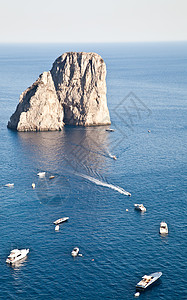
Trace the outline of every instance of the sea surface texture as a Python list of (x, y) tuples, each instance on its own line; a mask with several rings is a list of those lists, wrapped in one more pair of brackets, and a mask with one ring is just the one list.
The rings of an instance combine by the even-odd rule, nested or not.
[[(0, 228), (1, 236), (0, 259), (0, 299), (42, 299), (65, 300), (134, 299), (135, 287), (143, 275), (161, 271), (163, 275), (156, 285), (141, 293), (140, 299), (158, 300), (156, 299), (170, 300), (187, 299), (186, 286), (186, 246), (187, 242), (186, 227), (186, 140), (187, 126), (186, 122), (187, 100), (187, 43), (165, 43), (138, 44), (95, 45), (0, 45), (0, 172), (1, 176), (0, 189)], [(17, 106), (20, 94), (37, 79), (42, 72), (50, 70), (55, 59), (66, 51), (92, 51), (101, 55), (107, 66), (107, 96), (113, 132), (106, 131), (107, 126), (82, 128), (66, 126), (59, 132), (25, 132), (20, 133), (7, 129), (7, 122)], [(7, 265), (5, 261), (10, 251), (15, 248), (29, 248), (30, 252), (25, 260), (14, 266)], [(167, 221), (169, 233), (165, 238), (159, 235), (160, 221)], [(69, 221), (61, 225), (59, 232), (55, 231), (54, 221), (61, 217), (69, 217)], [(134, 203), (143, 203), (147, 210), (144, 214), (134, 210)], [(80, 248), (81, 256), (73, 258), (70, 253), (75, 246)], [(36, 173), (46, 171), (45, 177), (39, 178)], [(14, 187), (4, 187), (8, 183), (14, 183)], [(32, 183), (37, 187), (32, 190)], [(130, 198), (126, 192), (132, 193)], [(112, 159), (113, 154), (118, 160)], [(53, 174), (54, 179), (48, 179)]]

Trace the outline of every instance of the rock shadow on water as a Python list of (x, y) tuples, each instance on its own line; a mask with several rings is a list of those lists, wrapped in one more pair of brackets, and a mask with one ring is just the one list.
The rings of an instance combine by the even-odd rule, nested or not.
[(92, 170), (98, 171), (106, 168), (106, 157), (108, 157), (108, 150), (109, 138), (105, 131), (102, 127), (97, 126), (97, 127), (73, 127), (67, 126), (69, 127), (65, 127), (64, 133), (66, 144), (64, 144), (64, 157), (66, 161), (68, 167), (76, 171), (85, 171), (89, 173), (91, 169)]
[(39, 169), (44, 171), (49, 169), (60, 174), (62, 173), (62, 169), (75, 170), (80, 169), (84, 171), (88, 168), (96, 170), (101, 170), (106, 168), (106, 158), (109, 158), (108, 149), (110, 143), (110, 139), (103, 127), (98, 126), (92, 127), (87, 127), (65, 126), (61, 132), (23, 132), (16, 133), (18, 142), (25, 151), (25, 157), (29, 161)]

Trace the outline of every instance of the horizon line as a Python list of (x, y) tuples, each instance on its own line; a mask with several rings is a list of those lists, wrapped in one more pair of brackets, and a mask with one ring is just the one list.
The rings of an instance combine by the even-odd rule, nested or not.
[(142, 43), (176, 43), (187, 42), (187, 40), (169, 40), (165, 41), (161, 40), (150, 41), (144, 40), (146, 41), (119, 41), (114, 42), (110, 41), (104, 42), (85, 42), (70, 42), (66, 41), (62, 42), (27, 42), (4, 42), (0, 41), (0, 44), (18, 44), (16, 45), (26, 44), (30, 45), (31, 44), (51, 44), (49, 45), (58, 44), (124, 44), (137, 43), (141, 44)]

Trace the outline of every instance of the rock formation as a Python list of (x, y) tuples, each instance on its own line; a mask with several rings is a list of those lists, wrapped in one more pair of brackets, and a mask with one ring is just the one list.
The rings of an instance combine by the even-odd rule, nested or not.
[(110, 119), (106, 97), (106, 67), (104, 61), (98, 54), (81, 52), (82, 53), (70, 52), (62, 55), (55, 61), (51, 70), (40, 75), (37, 81), (30, 87), (21, 94), (19, 103), (15, 112), (11, 117), (7, 127), (21, 131), (34, 131), (61, 130), (64, 124), (88, 126), (99, 125), (106, 125), (110, 124)]
[(30, 87), (21, 94), (19, 103), (15, 112), (11, 117), (8, 123), (8, 127), (12, 129), (16, 129), (19, 131), (38, 131), (55, 130), (59, 130), (64, 126), (63, 119), (63, 110), (57, 96), (52, 77), (50, 72), (45, 72), (40, 75), (38, 80)]

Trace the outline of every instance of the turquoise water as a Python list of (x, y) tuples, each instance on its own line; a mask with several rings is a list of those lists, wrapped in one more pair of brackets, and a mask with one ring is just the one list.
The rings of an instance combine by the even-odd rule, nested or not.
[[(139, 299), (187, 299), (186, 285), (186, 151), (187, 47), (187, 43), (151, 43), (153, 44), (79, 45), (0, 45), (0, 149), (1, 153), (0, 222), (1, 237), (0, 258), (0, 279), (1, 299), (134, 299), (135, 286), (144, 274), (160, 271), (164, 273), (157, 284), (141, 294)], [(103, 57), (107, 66), (107, 95), (112, 125), (116, 132), (110, 133), (105, 131), (106, 127), (66, 127), (60, 132), (18, 133), (7, 129), (6, 125), (18, 102), (20, 94), (37, 79), (39, 74), (50, 69), (54, 60), (65, 51), (95, 51)], [(17, 248), (31, 248), (27, 259), (14, 268), (4, 263), (10, 250)], [(69, 221), (61, 226), (59, 232), (54, 231), (53, 221), (64, 216), (69, 216)], [(169, 233), (167, 237), (159, 236), (159, 223), (164, 220), (168, 223)], [(142, 214), (134, 210), (133, 203), (143, 203), (147, 209), (147, 213)], [(76, 245), (84, 256), (72, 259), (71, 252)], [(40, 179), (36, 174), (40, 171), (46, 171), (46, 178)], [(3, 187), (8, 182), (14, 183), (14, 188)], [(122, 189), (131, 193), (131, 197), (126, 196)], [(116, 155), (118, 159), (114, 161), (110, 155)], [(55, 179), (49, 180), (49, 175), (55, 175)], [(33, 181), (36, 185), (36, 189), (32, 190)]]

